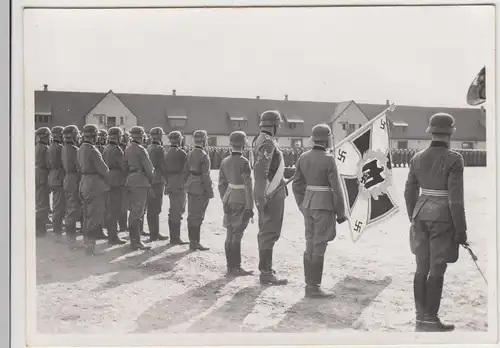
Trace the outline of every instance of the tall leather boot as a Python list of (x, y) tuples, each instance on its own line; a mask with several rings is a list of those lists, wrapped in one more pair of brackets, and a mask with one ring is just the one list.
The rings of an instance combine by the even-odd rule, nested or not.
[(424, 316), (426, 307), (426, 302), (427, 280), (427, 274), (424, 274), (416, 272), (414, 276), (413, 286), (414, 298), (416, 314), (416, 322), (415, 331), (423, 331), (422, 324), (424, 320)]
[(108, 238), (108, 237), (104, 232), (103, 227), (101, 224), (98, 229), (97, 228), (95, 232), (95, 236), (94, 236), (96, 240), (107, 240)]
[(304, 252), (303, 255), (303, 261), (304, 275), (304, 279), (306, 286), (306, 287), (312, 285), (311, 278), (311, 260), (309, 256), (308, 256), (306, 252)]
[(119, 228), (120, 232), (124, 232), (128, 230), (127, 221), (127, 211), (125, 211), (120, 217), (119, 224)]
[[(201, 225), (194, 225), (194, 224), (191, 226), (193, 239), (192, 240), (190, 236), (190, 241), (193, 240), (190, 244), (190, 249), (193, 250), (206, 251), (210, 249), (200, 244), (201, 234)], [(189, 224), (188, 227), (189, 229)]]
[(140, 219), (140, 228), (139, 226), (140, 235), (147, 236), (151, 235), (150, 234), (150, 232), (146, 232), (144, 229), (144, 219), (142, 219), (144, 218)]
[(445, 324), (440, 321), (438, 314), (442, 296), (444, 278), (436, 276), (429, 276), (427, 281), (426, 302), (424, 319), (421, 325), (422, 331), (431, 332), (442, 332), (453, 331), (455, 327), (452, 325)]
[(180, 230), (181, 224), (170, 220), (168, 222), (169, 226), (170, 240), (170, 244), (175, 245), (184, 245), (189, 244), (188, 242), (184, 242), (180, 237)]
[(148, 242), (161, 241), (167, 240), (170, 238), (160, 234), (160, 222), (159, 215), (149, 215), (147, 216), (148, 220), (148, 224), (150, 227), (150, 237), (148, 241)]
[(45, 237), (47, 234), (47, 229), (46, 222), (44, 218), (36, 218), (36, 236), (39, 237)]
[(148, 250), (152, 248), (143, 245), (140, 239), (140, 228), (141, 224), (139, 219), (133, 221), (131, 220), (129, 224), (130, 242), (130, 247), (134, 250)]
[(281, 279), (276, 276), (276, 272), (272, 268), (272, 263), (273, 249), (268, 249), (266, 250), (259, 250), (259, 259), (260, 281), (261, 284), (270, 285), (286, 285), (289, 281), (286, 279)]
[(117, 225), (117, 221), (111, 218), (110, 217), (107, 221), (106, 227), (108, 234), (108, 244), (113, 245), (121, 245), (126, 244), (126, 242), (119, 238), (118, 233)]
[(312, 255), (311, 261), (309, 269), (311, 273), (310, 276), (310, 285), (306, 285), (306, 291), (305, 298), (330, 298), (335, 296), (335, 293), (326, 292), (321, 289), (322, 277), (323, 273), (324, 261), (324, 257), (320, 256)]
[(225, 241), (224, 247), (226, 260), (227, 270), (227, 276), (231, 276), (234, 265), (232, 264), (234, 264), (231, 252), (231, 242), (229, 241)]
[(241, 265), (241, 241), (236, 241), (238, 242), (233, 242), (231, 248), (231, 257), (233, 261), (232, 274), (235, 276), (245, 276), (252, 275), (254, 271), (248, 271), (242, 268)]
[(86, 230), (87, 234), (85, 237), (86, 251), (87, 256), (97, 256), (102, 254), (96, 251), (96, 240), (97, 240), (96, 236), (98, 236), (101, 231), (100, 227), (97, 227), (93, 229), (88, 231), (87, 232)]

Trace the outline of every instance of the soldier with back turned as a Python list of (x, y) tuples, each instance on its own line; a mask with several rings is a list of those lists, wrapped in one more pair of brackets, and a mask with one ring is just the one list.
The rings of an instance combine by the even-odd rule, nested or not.
[(48, 179), (49, 173), (49, 159), (48, 152), (51, 135), (51, 130), (46, 127), (41, 127), (35, 132), (38, 139), (35, 149), (35, 177), (36, 199), (36, 237), (44, 237), (47, 233), (47, 223), (50, 207), (50, 192)]
[(63, 146), (62, 141), (64, 128), (60, 126), (56, 126), (51, 129), (53, 140), (48, 150), (49, 166), (50, 171), (48, 178), (50, 190), (52, 194), (52, 207), (53, 211), (52, 218), (53, 232), (58, 238), (62, 238), (63, 229), (62, 228), (66, 208), (65, 205), (65, 196), (63, 187), (63, 183), (65, 175), (65, 171), (62, 162), (62, 150)]

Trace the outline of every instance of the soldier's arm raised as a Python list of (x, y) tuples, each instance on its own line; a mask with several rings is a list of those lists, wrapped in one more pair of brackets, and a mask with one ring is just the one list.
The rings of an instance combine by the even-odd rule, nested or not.
[(147, 176), (150, 183), (151, 184), (153, 183), (154, 179), (154, 167), (151, 161), (148, 153), (146, 149), (142, 148), (142, 156), (140, 156), (141, 160), (141, 164)]
[(271, 139), (265, 139), (259, 147), (257, 151), (257, 155), (256, 162), (254, 168), (254, 173), (255, 187), (254, 191), (255, 197), (254, 197), (257, 204), (258, 209), (263, 208), (266, 202), (266, 189), (269, 171), (271, 162), (275, 149), (274, 144)]
[(223, 198), (227, 190), (228, 186), (228, 181), (224, 173), (223, 166), (224, 165), (221, 165), (219, 171), (219, 173), (218, 188), (221, 199)]
[(335, 211), (338, 216), (338, 222), (341, 223), (345, 221), (346, 215), (346, 209), (344, 201), (343, 193), (340, 181), (340, 177), (338, 172), (338, 168), (334, 156), (329, 156), (331, 160), (330, 168), (328, 172), (328, 177), (330, 185), (333, 195), (333, 204)]
[(203, 184), (207, 195), (209, 198), (213, 198), (214, 194), (212, 184), (213, 184), (210, 175), (210, 160), (207, 154), (204, 151), (202, 158), (201, 167)]
[(414, 156), (410, 161), (410, 167), (405, 187), (404, 195), (406, 204), (407, 212), (410, 221), (412, 220), (413, 212), (416, 205), (418, 199), (420, 186), (417, 178), (416, 171), (416, 166), (419, 156)]
[(464, 185), (463, 181), (464, 163), (462, 156), (457, 156), (457, 160), (451, 166), (448, 178), (448, 182), (449, 206), (455, 230), (456, 238), (462, 242), (466, 242), (466, 233), (467, 229), (465, 213), (464, 194)]
[(306, 181), (301, 170), (301, 165), (300, 167), (301, 159), (302, 158), (299, 158), (296, 164), (296, 168), (292, 181), (292, 190), (298, 207), (302, 212), (302, 206), (305, 195), (306, 187)]
[(253, 190), (253, 185), (250, 165), (248, 161), (245, 161), (243, 167), (242, 171), (242, 175), (244, 180), (245, 190), (245, 210), (253, 210), (254, 205)]

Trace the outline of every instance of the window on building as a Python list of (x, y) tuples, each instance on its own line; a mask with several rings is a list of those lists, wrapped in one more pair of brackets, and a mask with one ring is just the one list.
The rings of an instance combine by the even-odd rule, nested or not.
[(462, 142), (462, 149), (474, 149), (474, 143), (472, 142)]
[(288, 123), (288, 128), (291, 129), (296, 129), (297, 127), (297, 123)]
[(120, 117), (120, 125), (124, 125), (124, 117)]
[(361, 128), (362, 126), (362, 124), (360, 124), (359, 123), (358, 128)]
[(342, 128), (345, 132), (347, 129), (347, 123), (343, 122), (342, 124), (341, 122)]
[(249, 123), (245, 120), (233, 120), (231, 121), (233, 129), (238, 130), (244, 129), (247, 125)]
[(349, 134), (355, 131), (356, 129), (356, 125), (354, 124), (348, 124), (348, 130)]
[(408, 147), (408, 141), (406, 140), (402, 140), (397, 142), (398, 149), (407, 149)]
[(208, 138), (207, 142), (208, 146), (215, 147), (217, 146), (217, 137), (208, 137)]
[(116, 125), (116, 117), (108, 117), (107, 120), (107, 126), (108, 128), (115, 127)]
[(177, 129), (184, 128), (186, 124), (187, 120), (187, 117), (185, 116), (170, 116), (169, 118), (168, 116), (169, 123), (172, 128)]
[(35, 123), (41, 123), (45, 124), (49, 123), (50, 119), (50, 116), (46, 114), (45, 115), (41, 114), (36, 114), (35, 117)]
[(294, 148), (302, 148), (303, 146), (303, 140), (300, 138), (292, 138), (291, 143), (291, 147)]

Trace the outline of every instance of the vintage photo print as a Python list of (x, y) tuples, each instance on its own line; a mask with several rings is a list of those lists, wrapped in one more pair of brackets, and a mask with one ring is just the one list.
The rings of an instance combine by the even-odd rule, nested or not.
[(25, 236), (28, 345), (98, 345), (349, 344), (494, 343), (497, 339), (495, 104), (495, 6), (464, 6), (145, 8), (30, 8), (22, 11), (24, 113), (17, 115), (23, 127), (26, 189)]

